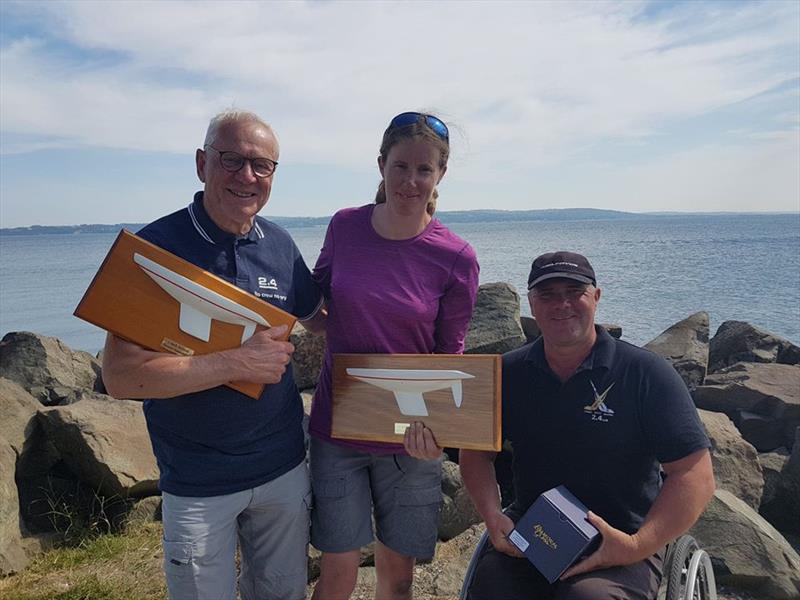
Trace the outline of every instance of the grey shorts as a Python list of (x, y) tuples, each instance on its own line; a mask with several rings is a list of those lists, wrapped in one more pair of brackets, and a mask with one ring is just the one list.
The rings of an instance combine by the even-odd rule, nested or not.
[(399, 454), (381, 455), (366, 453), (336, 445), (311, 437), (310, 461), (313, 495), (311, 542), (319, 550), (325, 552), (345, 552), (355, 550), (373, 541), (372, 516), (374, 509), (375, 535), (381, 543), (398, 553), (427, 560), (433, 556), (437, 537), (438, 516), (442, 500), (441, 489), (441, 459), (426, 461)]
[(238, 587), (242, 600), (300, 600), (306, 597), (307, 572), (308, 515), (311, 499), (308, 472), (304, 462), (289, 472), (258, 487), (230, 494), (210, 497), (182, 497), (163, 492), (164, 568), (170, 598), (176, 600), (234, 600), (237, 596), (237, 585), (235, 555), (237, 542), (240, 549), (241, 565)]

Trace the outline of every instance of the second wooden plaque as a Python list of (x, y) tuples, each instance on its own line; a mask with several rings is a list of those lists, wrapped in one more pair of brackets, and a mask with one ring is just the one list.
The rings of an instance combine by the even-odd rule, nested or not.
[(385, 354), (335, 354), (333, 364), (333, 411), (332, 438), (402, 443), (404, 430), (414, 421), (421, 421), (432, 430), (439, 445), (445, 447), (499, 451), (501, 447), (501, 422), (500, 405), (501, 383), (501, 359), (499, 355)]

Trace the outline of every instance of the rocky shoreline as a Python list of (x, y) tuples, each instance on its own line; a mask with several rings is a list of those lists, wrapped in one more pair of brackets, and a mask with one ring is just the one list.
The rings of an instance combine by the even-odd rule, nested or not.
[[(712, 456), (718, 490), (702, 518), (690, 532), (711, 555), (722, 598), (800, 598), (800, 558), (796, 550), (800, 533), (800, 347), (745, 322), (725, 321), (711, 338), (707, 313), (688, 315), (645, 346), (671, 362), (691, 392), (712, 442)], [(48, 548), (78, 523), (114, 529), (137, 520), (158, 518), (160, 505), (156, 469), (139, 402), (114, 399), (104, 393), (99, 360), (87, 353), (70, 349), (59, 340), (27, 332), (11, 332), (0, 341), (0, 576), (22, 571), (36, 554)], [(462, 484), (456, 463), (446, 461), (442, 486), (443, 501), (436, 558), (431, 563), (418, 566), (414, 597), (434, 600), (457, 598), (464, 571), (483, 528)], [(501, 353), (517, 348), (539, 335), (534, 319), (519, 316), (519, 295), (506, 283), (483, 284), (467, 339), (467, 353)], [(314, 337), (298, 326), (293, 333), (295, 374), (307, 411), (324, 351), (325, 338)], [(357, 591), (354, 597), (372, 597), (374, 584), (371, 550), (365, 547)], [(310, 586), (318, 575), (318, 555), (312, 547), (309, 554)], [(623, 335), (620, 326), (604, 325), (616, 337)]]

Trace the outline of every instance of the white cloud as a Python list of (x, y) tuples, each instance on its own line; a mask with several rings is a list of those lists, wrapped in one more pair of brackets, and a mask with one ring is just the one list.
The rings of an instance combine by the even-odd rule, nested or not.
[[(590, 206), (636, 212), (657, 211), (719, 211), (742, 212), (766, 210), (800, 213), (800, 133), (773, 135), (756, 143), (720, 145), (705, 145), (641, 164), (622, 167), (599, 163), (586, 167), (586, 179), (582, 182), (564, 182), (561, 203), (555, 201), (554, 206)], [(742, 142), (750, 142), (744, 135)]]
[[(462, 182), (522, 177), (533, 168), (562, 168), (588, 147), (603, 152), (605, 141), (636, 143), (662, 135), (673, 123), (741, 103), (798, 78), (800, 5), (782, 2), (727, 5), (680, 2), (653, 19), (644, 14), (649, 4), (638, 2), (340, 2), (74, 2), (19, 3), (6, 10), (42, 28), (38, 37), (13, 39), (0, 50), (2, 131), (48, 137), (54, 146), (73, 144), (185, 153), (199, 144), (209, 115), (230, 104), (253, 109), (273, 122), (282, 140), (282, 160), (359, 168), (374, 160), (382, 128), (393, 113), (419, 106), (433, 109), (456, 122), (453, 156)], [(693, 153), (699, 160), (713, 152), (731, 158), (719, 144), (688, 142), (661, 163), (676, 168)], [(782, 116), (755, 137), (796, 130), (797, 112)], [(6, 152), (48, 144), (40, 140), (26, 145), (3, 146)], [(68, 54), (56, 49), (53, 40), (74, 47)], [(749, 153), (759, 157), (764, 147), (757, 144)], [(777, 180), (792, 179), (784, 172)]]

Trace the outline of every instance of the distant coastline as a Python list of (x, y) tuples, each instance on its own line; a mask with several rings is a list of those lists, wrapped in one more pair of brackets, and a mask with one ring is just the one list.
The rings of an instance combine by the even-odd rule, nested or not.
[[(563, 209), (437, 211), (437, 216), (443, 223), (546, 221), (597, 220), (625, 220), (655, 217), (697, 216), (755, 216), (800, 215), (796, 213), (730, 212), (655, 212), (635, 213), (612, 210), (585, 208)], [(147, 223), (118, 223), (109, 224), (54, 225), (50, 226), (35, 225), (24, 227), (0, 228), (0, 235), (6, 236), (21, 235), (47, 235), (62, 234), (66, 235), (115, 233), (124, 228), (135, 232)], [(264, 217), (283, 227), (294, 228), (326, 226), (331, 216), (317, 217), (290, 217), (272, 216), (268, 214)]]

